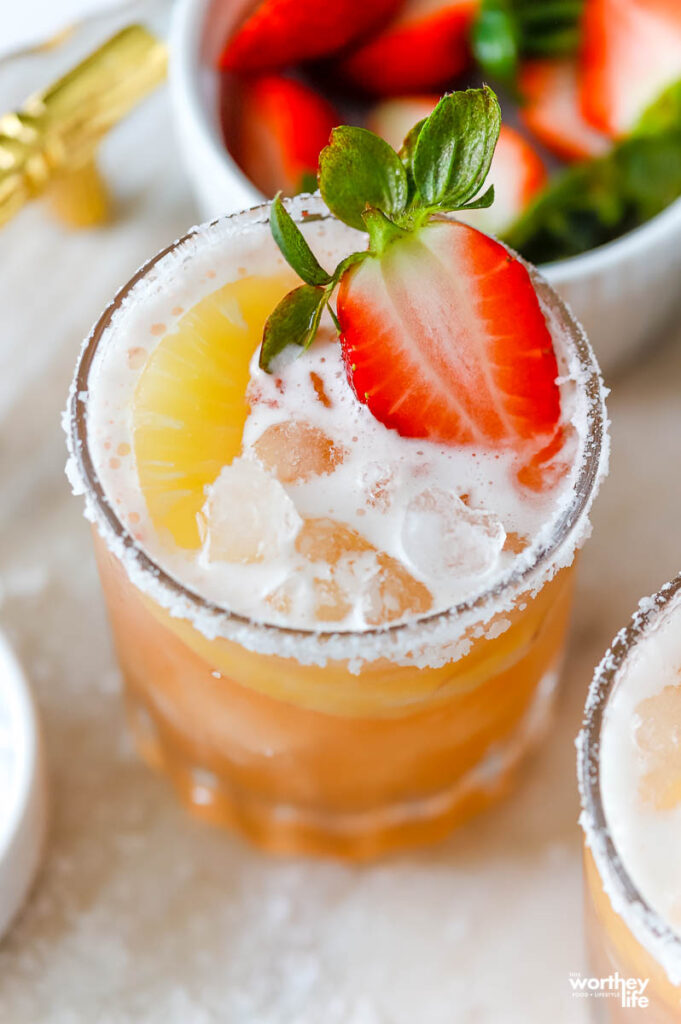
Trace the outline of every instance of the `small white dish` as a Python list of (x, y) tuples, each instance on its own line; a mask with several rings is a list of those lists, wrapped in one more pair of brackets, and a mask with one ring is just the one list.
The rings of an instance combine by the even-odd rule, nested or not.
[(35, 705), (28, 682), (18, 661), (4, 636), (0, 632), (0, 937), (6, 932), (25, 900), (41, 861), (46, 831), (47, 803), (43, 747)]
[[(616, 240), (575, 257), (541, 266), (541, 272), (563, 297), (588, 332), (601, 366), (606, 372), (627, 361), (662, 330), (681, 303), (681, 198), (647, 223)], [(223, 144), (219, 116), (220, 81), (215, 69), (217, 58), (230, 29), (236, 24), (249, 0), (234, 0), (228, 5), (215, 0), (176, 0), (170, 35), (170, 83), (176, 126), (183, 159), (202, 216), (207, 220), (261, 203), (264, 198), (235, 163)]]

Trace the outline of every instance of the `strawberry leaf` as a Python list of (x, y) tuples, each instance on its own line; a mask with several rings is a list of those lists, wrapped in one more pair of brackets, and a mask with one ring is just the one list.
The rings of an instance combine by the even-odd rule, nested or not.
[(426, 117), (412, 127), (405, 137), (401, 146), (398, 154), (406, 170), (408, 183), (408, 205), (412, 204), (416, 195), (416, 188), (413, 171), (413, 159), (417, 141), (426, 119)]
[(457, 209), (464, 210), (483, 209), (488, 208), (494, 203), (495, 194), (494, 185), (491, 185), (482, 195), (461, 207)]
[(312, 252), (306, 240), (298, 227), (286, 210), (281, 200), (281, 194), (278, 194), (272, 202), (270, 217), (270, 230), (284, 257), (289, 264), (306, 284), (314, 286), (325, 286), (331, 281), (331, 277), (321, 266)]
[(345, 223), (359, 230), (365, 230), (362, 215), (368, 206), (378, 209), (390, 219), (404, 212), (408, 198), (408, 184), (406, 171), (398, 155), (386, 142), (367, 130), (352, 126), (341, 126), (332, 131), (329, 145), (321, 151), (319, 166), (319, 184), (322, 196), (332, 213)]
[(282, 299), (269, 317), (265, 325), (259, 361), (260, 368), (270, 373), (272, 359), (293, 343), (304, 349), (308, 348), (315, 336), (327, 294), (324, 288), (307, 285), (302, 285), (289, 293)]
[(445, 95), (428, 118), (419, 133), (413, 157), (413, 173), (420, 203), (433, 209), (452, 210), (461, 208), (473, 199), (481, 188), (487, 176), (499, 133), (501, 118), (499, 104), (493, 91), (486, 86), (481, 89), (472, 89)]
[(411, 128), (405, 137), (399, 151), (398, 155), (407, 169), (413, 168), (413, 159), (416, 145), (421, 131), (428, 118), (424, 118)]

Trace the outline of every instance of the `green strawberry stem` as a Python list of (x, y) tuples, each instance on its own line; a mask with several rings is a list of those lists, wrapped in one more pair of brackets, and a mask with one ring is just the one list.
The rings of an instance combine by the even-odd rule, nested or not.
[(260, 354), (260, 367), (270, 372), (272, 360), (290, 344), (306, 350), (314, 340), (325, 307), (333, 314), (330, 299), (346, 270), (370, 256), (381, 256), (387, 247), (417, 231), (434, 216), (447, 212), (490, 206), (494, 197), (493, 187), (482, 193), (499, 133), (501, 118), (497, 97), (489, 87), (445, 94), (429, 117), (410, 130), (399, 153), (372, 132), (352, 126), (342, 126), (333, 130), (329, 143), (320, 154), (318, 177), (320, 192), (330, 211), (341, 221), (368, 234), (368, 249), (347, 256), (331, 274), (321, 267), (300, 230), (286, 210), (279, 195), (272, 203), (270, 225), (273, 237), (288, 263), (305, 283), (288, 294), (267, 319)]
[(390, 220), (378, 209), (368, 206), (362, 215), (363, 221), (370, 238), (369, 247), (372, 253), (380, 256), (391, 242), (407, 235), (408, 231), (400, 227)]

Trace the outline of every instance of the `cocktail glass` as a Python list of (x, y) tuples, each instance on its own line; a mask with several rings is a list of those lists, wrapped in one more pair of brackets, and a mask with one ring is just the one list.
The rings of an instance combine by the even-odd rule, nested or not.
[[(131, 302), (147, 275), (163, 273), (164, 262), (179, 255), (189, 236), (160, 253), (121, 290), (95, 327), (82, 352), (67, 413), (72, 477), (86, 496), (100, 573), (123, 679), (130, 724), (142, 757), (170, 778), (181, 801), (203, 819), (233, 827), (266, 849), (360, 858), (435, 839), (508, 791), (519, 757), (544, 729), (560, 667), (571, 603), (575, 550), (585, 536), (589, 510), (607, 459), (607, 430), (600, 373), (585, 335), (557, 295), (535, 274), (539, 296), (576, 363), (588, 430), (575, 487), (550, 536), (521, 571), (510, 571), (491, 588), (447, 611), (379, 629), (351, 633), (285, 628), (247, 619), (193, 593), (152, 561), (121, 521), (98, 476), (88, 444), (87, 398), (91, 369), (100, 345), (106, 344), (121, 308)], [(242, 230), (268, 232), (268, 205), (221, 220), (204, 230), (224, 245), (236, 244)], [(329, 217), (320, 200), (311, 197), (297, 219)]]
[(636, 613), (627, 627), (620, 632), (598, 668), (590, 688), (583, 729), (578, 745), (578, 770), (583, 809), (581, 818), (584, 832), (585, 924), (590, 971), (595, 980), (615, 978), (615, 984), (605, 989), (609, 996), (590, 1000), (594, 1021), (612, 1024), (636, 1020), (650, 1024), (677, 1024), (681, 1019), (681, 939), (642, 896), (629, 874), (615, 844), (605, 815), (601, 785), (601, 736), (606, 710), (629, 660), (636, 655), (639, 643), (649, 635), (681, 590), (680, 574)]

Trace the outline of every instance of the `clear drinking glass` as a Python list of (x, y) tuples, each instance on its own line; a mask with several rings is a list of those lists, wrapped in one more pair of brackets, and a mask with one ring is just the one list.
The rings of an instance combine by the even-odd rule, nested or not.
[(596, 673), (590, 689), (583, 729), (579, 743), (578, 770), (583, 810), (581, 819), (584, 831), (585, 926), (590, 970), (595, 979), (607, 978), (617, 972), (621, 978), (649, 980), (645, 989), (648, 1005), (644, 1007), (623, 1006), (621, 994), (590, 1000), (594, 1021), (612, 1024), (634, 1020), (649, 1024), (677, 1024), (681, 1019), (681, 939), (646, 901), (629, 875), (614, 842), (606, 820), (601, 789), (601, 737), (605, 712), (628, 662), (636, 654), (639, 643), (649, 636), (681, 589), (681, 573), (637, 613), (626, 628), (619, 633)]
[[(98, 347), (106, 343), (122, 305), (134, 300), (136, 286), (187, 243), (184, 238), (158, 255), (124, 287), (100, 319), (82, 351), (68, 411), (72, 474), (86, 498), (104, 593), (122, 673), (131, 728), (144, 759), (169, 777), (181, 801), (202, 818), (233, 827), (269, 850), (330, 854), (358, 858), (437, 838), (508, 790), (515, 765), (528, 744), (542, 731), (560, 666), (571, 604), (575, 540), (581, 536), (608, 454), (602, 384), (594, 357), (583, 332), (558, 297), (538, 275), (534, 280), (539, 294), (577, 359), (589, 431), (574, 491), (552, 535), (523, 572), (510, 572), (493, 588), (448, 611), (382, 629), (342, 633), (284, 628), (246, 619), (195, 594), (154, 563), (122, 524), (98, 477), (89, 448), (85, 397)], [(227, 245), (245, 227), (269, 230), (267, 205), (212, 224)], [(320, 199), (306, 201), (306, 219), (326, 217)], [(371, 654), (378, 641), (383, 646), (381, 656)], [(427, 668), (422, 666), (424, 648), (430, 652)]]

